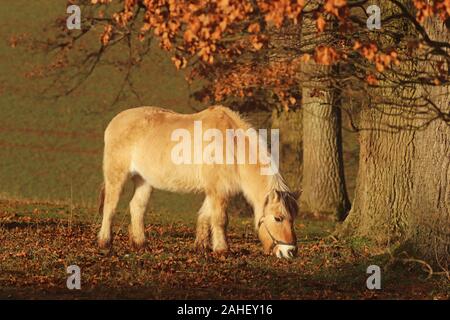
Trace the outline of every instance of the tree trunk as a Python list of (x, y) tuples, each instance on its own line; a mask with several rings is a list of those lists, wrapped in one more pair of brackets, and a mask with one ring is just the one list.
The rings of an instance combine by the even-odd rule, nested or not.
[(414, 131), (403, 129), (396, 130), (392, 127), (406, 128), (407, 124), (397, 110), (398, 115), (393, 115), (397, 111), (387, 105), (381, 105), (376, 108), (365, 107), (360, 114), (360, 151), (359, 166), (354, 200), (350, 213), (344, 223), (343, 230), (346, 234), (368, 238), (382, 244), (392, 243), (402, 238), (405, 234), (408, 221), (407, 214), (411, 207), (412, 179), (412, 166), (414, 149), (411, 144), (414, 138)]
[[(450, 119), (438, 118), (430, 123), (425, 129), (417, 132), (414, 145), (416, 152), (414, 167), (414, 195), (408, 236), (409, 242), (420, 255), (428, 260), (435, 261), (437, 265), (448, 270), (450, 262)], [(439, 86), (427, 86), (426, 91), (430, 99), (442, 114), (450, 115), (450, 84)], [(450, 43), (450, 34), (442, 22), (436, 18), (425, 22), (424, 26), (431, 39), (444, 42)], [(428, 65), (424, 70), (429, 72), (432, 67)], [(437, 59), (437, 61), (443, 61), (442, 57)], [(446, 52), (450, 53), (447, 48)]]
[[(351, 210), (341, 229), (343, 234), (367, 238), (381, 245), (393, 244), (405, 239), (408, 223), (413, 191), (413, 163), (415, 150), (413, 146), (415, 131), (408, 129), (415, 124), (414, 120), (416, 116), (414, 106), (408, 108), (408, 104), (417, 96), (417, 89), (413, 86), (407, 87), (394, 84), (398, 70), (385, 70), (386, 79), (379, 82), (378, 86), (369, 90), (369, 95), (373, 97), (370, 105), (362, 106), (359, 118), (359, 128), (360, 152), (358, 173), (355, 194)], [(406, 24), (402, 19), (397, 19), (390, 24), (383, 25), (385, 33), (396, 28), (405, 30)], [(403, 62), (399, 68), (402, 73), (411, 74), (415, 64)], [(387, 4), (385, 14), (394, 14), (396, 10), (394, 4)], [(386, 47), (393, 45), (392, 40), (388, 36), (383, 41)]]
[[(336, 96), (336, 89), (327, 81), (334, 70), (329, 66), (319, 65), (311, 61), (302, 63), (301, 69), (302, 87), (303, 135), (303, 167), (301, 204), (302, 210), (318, 215), (324, 215), (336, 220), (344, 220), (350, 206), (345, 183), (342, 149), (341, 115)], [(303, 50), (312, 52), (317, 45), (329, 43), (333, 37), (332, 30), (328, 30), (317, 36), (314, 20), (305, 17), (302, 22), (302, 36)], [(313, 7), (318, 4), (313, 0), (307, 5)]]
[[(381, 245), (389, 247), (396, 245), (433, 262), (444, 268), (448, 268), (450, 236), (450, 124), (441, 117), (430, 121), (437, 115), (429, 105), (424, 106), (407, 104), (422, 97), (429, 99), (444, 113), (450, 111), (450, 90), (448, 85), (434, 86), (416, 86), (412, 88), (407, 87), (383, 89), (378, 93), (378, 97), (390, 97), (390, 103), (364, 108), (361, 113), (360, 150), (360, 159), (355, 198), (352, 209), (339, 232), (344, 235), (363, 236)], [(442, 22), (426, 24), (428, 32), (433, 40), (448, 41), (450, 37)], [(424, 68), (419, 65), (424, 74), (432, 69), (428, 66)], [(402, 71), (408, 71), (407, 67), (403, 67)], [(429, 112), (425, 118), (425, 108)]]
[[(390, 115), (395, 110), (385, 108), (383, 112), (369, 108), (363, 110), (360, 121), (363, 127), (360, 133), (360, 156), (356, 190), (352, 208), (341, 229), (342, 234), (367, 238), (380, 245), (387, 246), (407, 244), (407, 248), (434, 262), (438, 261), (440, 265), (447, 266), (449, 261), (450, 223), (450, 125), (441, 119), (435, 120), (423, 130), (407, 130), (408, 124), (400, 114)], [(450, 92), (447, 87), (444, 95), (434, 101), (441, 106), (448, 106), (450, 102), (449, 96)], [(405, 128), (398, 131), (392, 131), (392, 126)]]
[[(414, 165), (414, 195), (411, 206), (411, 215), (409, 221), (408, 242), (419, 255), (430, 261), (434, 261), (440, 266), (448, 269), (450, 262), (450, 124), (440, 120), (435, 120), (422, 132), (418, 132), (415, 141), (416, 155)], [(446, 112), (450, 112), (450, 91), (448, 86), (445, 90), (441, 88), (444, 94), (441, 98), (435, 100), (442, 107), (447, 106)], [(436, 94), (440, 90), (433, 90)]]
[(349, 208), (349, 202), (345, 185), (343, 165), (340, 110), (335, 104), (332, 90), (322, 92), (320, 96), (312, 96), (312, 89), (304, 87), (302, 95), (303, 99), (303, 170), (302, 182), (303, 190), (301, 200), (304, 210), (317, 214), (326, 214), (339, 220), (343, 220)]

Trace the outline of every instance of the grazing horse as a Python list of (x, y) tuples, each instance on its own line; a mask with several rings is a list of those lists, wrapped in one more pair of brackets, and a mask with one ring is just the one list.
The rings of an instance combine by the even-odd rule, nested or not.
[[(104, 181), (100, 199), (100, 210), (103, 214), (102, 226), (97, 238), (100, 248), (108, 248), (111, 244), (111, 224), (125, 182), (130, 179), (134, 182), (135, 190), (130, 204), (131, 222), (129, 230), (131, 244), (137, 248), (145, 244), (144, 223), (144, 214), (153, 188), (175, 192), (203, 192), (206, 196), (198, 215), (195, 245), (200, 249), (208, 249), (211, 236), (213, 252), (224, 252), (228, 250), (226, 231), (228, 220), (226, 212), (227, 199), (241, 191), (254, 210), (254, 224), (265, 253), (287, 258), (294, 256), (297, 251), (296, 238), (294, 230), (294, 219), (298, 210), (295, 194), (290, 192), (278, 171), (269, 175), (261, 174), (261, 168), (267, 165), (258, 160), (254, 163), (235, 161), (231, 163), (189, 161), (180, 163), (174, 160), (174, 151), (178, 145), (173, 133), (180, 129), (195, 135), (195, 125), (201, 122), (203, 130), (212, 129), (216, 133), (224, 133), (229, 129), (246, 131), (253, 128), (237, 114), (224, 106), (214, 106), (194, 114), (179, 114), (172, 111), (154, 107), (140, 107), (126, 110), (117, 115), (109, 124), (105, 131), (103, 167)], [(259, 145), (259, 152), (271, 157), (267, 147)], [(222, 139), (216, 136), (212, 147), (221, 147)], [(250, 154), (250, 142), (244, 145), (246, 152)], [(223, 147), (214, 150), (222, 150), (226, 153)], [(245, 141), (250, 140), (245, 136)]]

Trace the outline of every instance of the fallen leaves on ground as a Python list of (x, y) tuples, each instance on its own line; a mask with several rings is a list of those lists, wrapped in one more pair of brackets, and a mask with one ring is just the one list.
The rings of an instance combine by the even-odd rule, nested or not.
[[(365, 267), (371, 264), (371, 256), (363, 251), (356, 253), (345, 244), (332, 239), (323, 239), (302, 234), (305, 227), (301, 222), (298, 257), (290, 262), (263, 255), (256, 237), (232, 228), (229, 233), (231, 252), (225, 256), (198, 252), (193, 247), (195, 229), (181, 224), (154, 224), (146, 226), (148, 245), (142, 250), (132, 250), (128, 242), (128, 234), (120, 230), (115, 230), (113, 249), (109, 254), (101, 253), (96, 244), (96, 234), (100, 225), (94, 223), (69, 221), (62, 219), (24, 216), (0, 210), (0, 298), (47, 298), (58, 299), (85, 298), (92, 299), (115, 298), (182, 299), (297, 299), (408, 298), (448, 298), (448, 291), (436, 289), (436, 281), (423, 281), (415, 275), (402, 271), (403, 279), (398, 279), (398, 274), (383, 275), (383, 290), (374, 292), (367, 289), (365, 282), (367, 278)], [(75, 264), (81, 268), (82, 290), (74, 291), (66, 289), (67, 267)]]

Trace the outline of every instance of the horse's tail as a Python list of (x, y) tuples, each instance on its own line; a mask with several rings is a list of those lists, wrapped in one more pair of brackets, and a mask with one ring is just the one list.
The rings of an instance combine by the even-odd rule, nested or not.
[(104, 181), (101, 185), (100, 190), (98, 204), (98, 211), (101, 216), (103, 213), (104, 202), (105, 196), (105, 184)]

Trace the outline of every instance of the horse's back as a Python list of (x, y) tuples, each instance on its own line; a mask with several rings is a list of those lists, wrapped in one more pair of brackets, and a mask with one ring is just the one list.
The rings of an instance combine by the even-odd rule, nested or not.
[(118, 135), (123, 137), (123, 133), (133, 131), (133, 128), (140, 128), (144, 131), (159, 130), (163, 130), (168, 129), (172, 131), (176, 129), (192, 129), (195, 121), (201, 121), (203, 129), (214, 128), (221, 130), (242, 128), (247, 129), (251, 126), (245, 122), (239, 115), (227, 107), (221, 106), (213, 106), (199, 112), (190, 114), (182, 114), (166, 109), (150, 106), (127, 109), (121, 112), (112, 119), (105, 132), (105, 139), (111, 135)]
[(128, 130), (130, 127), (134, 126), (138, 123), (143, 123), (151, 121), (155, 119), (163, 117), (167, 113), (174, 113), (172, 111), (160, 108), (154, 107), (138, 107), (125, 110), (116, 115), (110, 122), (107, 127), (105, 131), (105, 136), (112, 135), (116, 132), (120, 132)]
[[(238, 115), (226, 107), (214, 106), (193, 114), (182, 114), (156, 107), (138, 107), (123, 111), (112, 119), (105, 132), (105, 161), (115, 161), (114, 158), (121, 159), (126, 165), (131, 173), (141, 175), (154, 187), (171, 191), (202, 191), (212, 184), (216, 185), (219, 181), (223, 181), (227, 186), (222, 186), (227, 189), (234, 189), (232, 179), (235, 168), (223, 165), (177, 164), (172, 159), (172, 151), (179, 142), (172, 139), (174, 131), (178, 129), (188, 130), (193, 137), (194, 131), (194, 121), (201, 121), (203, 131), (211, 128), (220, 129), (223, 133), (227, 129), (235, 129), (245, 124), (245, 122), (239, 123), (240, 119)], [(230, 180), (231, 185), (224, 182), (225, 176), (230, 176), (225, 180)]]

